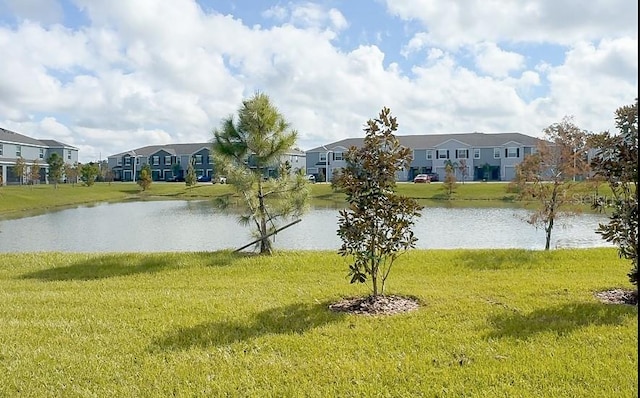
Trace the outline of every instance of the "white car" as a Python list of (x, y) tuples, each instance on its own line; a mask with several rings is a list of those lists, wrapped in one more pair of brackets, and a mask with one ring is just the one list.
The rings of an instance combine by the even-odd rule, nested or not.
[(310, 182), (315, 183), (316, 181), (315, 175), (311, 174), (310, 174), (306, 177)]

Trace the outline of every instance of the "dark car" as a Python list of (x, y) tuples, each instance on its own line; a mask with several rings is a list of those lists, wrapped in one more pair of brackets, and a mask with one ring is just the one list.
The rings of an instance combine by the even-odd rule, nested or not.
[(209, 176), (199, 176), (197, 179), (198, 182), (211, 182), (211, 177)]
[(175, 176), (167, 180), (169, 182), (185, 182), (185, 181), (184, 177), (179, 176)]
[(437, 173), (429, 172), (431, 173), (426, 173), (426, 174), (430, 179), (431, 182), (438, 182), (439, 180), (438, 174)]

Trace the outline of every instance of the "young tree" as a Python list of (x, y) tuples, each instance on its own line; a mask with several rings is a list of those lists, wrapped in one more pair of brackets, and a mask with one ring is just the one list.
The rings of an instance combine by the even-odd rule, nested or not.
[(150, 188), (150, 187), (152, 183), (152, 173), (150, 165), (147, 163), (142, 166), (139, 177), (137, 181), (137, 183), (142, 189), (142, 191), (145, 191)]
[(100, 173), (98, 164), (92, 162), (80, 166), (80, 178), (83, 183), (88, 187), (94, 185), (95, 182)]
[(29, 169), (29, 183), (33, 185), (37, 184), (40, 180), (40, 167), (38, 159), (34, 159)]
[[(275, 166), (282, 167), (282, 156), (294, 146), (297, 138), (297, 132), (292, 130), (282, 114), (272, 105), (268, 96), (258, 92), (251, 98), (244, 101), (238, 112), (238, 121), (234, 120), (232, 116), (222, 121), (221, 128), (214, 131), (213, 151), (214, 155), (215, 169), (227, 176), (234, 189), (244, 200), (245, 212), (240, 218), (241, 222), (255, 225), (257, 242), (261, 254), (272, 254), (272, 236), (280, 230), (289, 226), (278, 227), (275, 221), (299, 218), (308, 208), (309, 189), (305, 178), (299, 174), (280, 173), (276, 178), (262, 179), (268, 168)], [(220, 204), (226, 207), (228, 202)]]
[(596, 232), (605, 240), (618, 245), (618, 253), (620, 257), (631, 261), (632, 269), (628, 275), (631, 283), (635, 285), (637, 296), (638, 273), (638, 103), (637, 98), (635, 104), (619, 108), (616, 112), (616, 128), (620, 130), (618, 135), (610, 135), (607, 131), (601, 134), (601, 144), (598, 155), (592, 160), (592, 167), (595, 173), (606, 181), (611, 189), (613, 197), (611, 201), (599, 200), (594, 207), (603, 210), (607, 204), (611, 206), (613, 210), (608, 224), (600, 224)]
[(108, 183), (108, 185), (111, 185), (111, 181), (112, 183), (114, 179), (114, 174), (113, 170), (107, 167), (104, 171), (104, 181)]
[(181, 168), (181, 164), (179, 163), (174, 163), (173, 165), (172, 163), (171, 169), (173, 177), (178, 181), (178, 177), (182, 177), (180, 176)]
[(373, 297), (384, 294), (385, 284), (395, 260), (405, 251), (414, 247), (417, 240), (412, 230), (414, 218), (420, 216), (421, 206), (414, 200), (396, 194), (396, 173), (408, 167), (412, 158), (411, 149), (401, 146), (394, 134), (398, 127), (396, 117), (391, 117), (390, 110), (384, 106), (378, 118), (369, 120), (365, 129), (366, 135), (362, 148), (351, 147), (345, 156), (346, 165), (336, 178), (335, 185), (346, 194), (349, 209), (340, 210), (338, 235), (344, 241), (339, 251), (342, 256), (353, 255), (354, 261), (350, 268), (351, 283), (359, 282), (364, 283), (371, 277)]
[(24, 185), (23, 184), (27, 170), (27, 164), (25, 159), (21, 156), (16, 159), (16, 162), (14, 166), (14, 172), (17, 177), (18, 177), (20, 185)]
[(191, 187), (197, 184), (197, 178), (194, 166), (194, 161), (196, 161), (192, 158), (189, 163), (187, 170), (187, 173), (185, 179), (185, 183), (187, 187)]
[(77, 163), (73, 164), (74, 165), (65, 163), (64, 166), (64, 174), (66, 178), (67, 183), (71, 183), (73, 186), (77, 183), (79, 175), (79, 167)]
[(561, 217), (571, 215), (572, 211), (567, 206), (573, 201), (570, 194), (576, 175), (586, 173), (588, 169), (586, 137), (587, 132), (578, 128), (570, 117), (566, 117), (559, 123), (553, 124), (543, 130), (545, 140), (540, 141), (535, 153), (524, 157), (523, 162), (516, 166), (516, 176), (513, 183), (517, 188), (521, 200), (530, 200), (538, 203), (538, 207), (532, 214), (528, 222), (537, 227), (543, 227), (546, 234), (545, 250), (549, 250), (552, 232), (555, 221)]
[(469, 174), (469, 170), (466, 159), (461, 159), (458, 164), (457, 168), (462, 178), (462, 182), (464, 185), (466, 178), (467, 178)]
[(446, 160), (444, 164), (445, 164), (445, 177), (443, 183), (443, 188), (446, 192), (447, 198), (451, 198), (455, 190), (457, 181), (455, 175), (455, 171), (458, 166), (458, 162), (453, 162), (450, 160)]
[(49, 169), (48, 173), (49, 177), (49, 181), (54, 183), (54, 186), (57, 190), (58, 185), (62, 178), (64, 170), (64, 162), (63, 158), (56, 153), (52, 153), (47, 160), (47, 162), (49, 165)]

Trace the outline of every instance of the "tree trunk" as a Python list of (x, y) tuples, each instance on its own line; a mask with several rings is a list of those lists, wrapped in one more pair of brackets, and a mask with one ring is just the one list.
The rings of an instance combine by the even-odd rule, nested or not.
[(266, 207), (264, 202), (262, 182), (259, 179), (258, 184), (259, 211), (260, 233), (261, 238), (260, 245), (260, 254), (270, 254), (272, 253), (270, 241), (267, 231), (267, 218)]
[(547, 227), (545, 228), (546, 234), (546, 239), (545, 250), (547, 250), (547, 252), (550, 248), (550, 244), (552, 228), (553, 228), (554, 220), (553, 218), (550, 218)]

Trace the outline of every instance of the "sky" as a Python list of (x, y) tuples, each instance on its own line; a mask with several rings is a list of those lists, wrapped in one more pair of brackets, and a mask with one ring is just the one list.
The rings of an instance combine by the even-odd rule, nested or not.
[(376, 117), (387, 106), (400, 125), (396, 135), (484, 132), (518, 132), (541, 138), (543, 129), (569, 116), (578, 127), (589, 132), (615, 131), (615, 109), (635, 103), (638, 93), (638, 2), (629, 0), (367, 0), (285, 1), (267, 0), (0, 0), (0, 127), (36, 138), (57, 140), (78, 148), (80, 162), (97, 161), (118, 153), (148, 145), (210, 141), (224, 119), (236, 116), (242, 101), (258, 93), (266, 94), (298, 134), (297, 148), (306, 150), (346, 138), (363, 137), (365, 121)]

